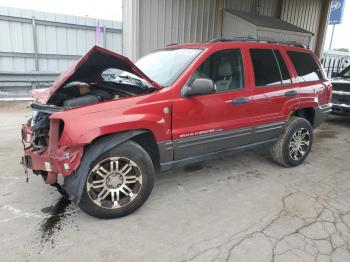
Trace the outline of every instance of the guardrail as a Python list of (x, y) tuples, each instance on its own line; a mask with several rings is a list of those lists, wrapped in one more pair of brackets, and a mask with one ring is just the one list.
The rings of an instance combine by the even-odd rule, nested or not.
[(29, 96), (29, 90), (39, 88), (49, 87), (55, 80), (59, 74), (52, 72), (24, 72), (20, 73), (14, 72), (0, 72), (0, 100), (16, 100), (30, 97)]
[(0, 72), (0, 83), (7, 82), (26, 82), (26, 83), (30, 82), (34, 82), (38, 83), (43, 82), (52, 82), (56, 79), (59, 74), (58, 73), (44, 72), (25, 72), (21, 73), (13, 72)]
[[(14, 72), (0, 72), (0, 100), (15, 100), (18, 98), (29, 98), (29, 90), (39, 88), (43, 88), (51, 86), (52, 84), (59, 75), (58, 73), (52, 72), (24, 72), (20, 73)], [(113, 72), (103, 73), (103, 77), (107, 80), (116, 76), (121, 72), (117, 70)]]

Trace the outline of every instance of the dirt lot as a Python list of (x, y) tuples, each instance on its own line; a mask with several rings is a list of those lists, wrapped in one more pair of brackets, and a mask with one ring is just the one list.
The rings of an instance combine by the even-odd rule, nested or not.
[(20, 125), (31, 113), (26, 104), (1, 103), (0, 108), (0, 247), (1, 261), (189, 261), (317, 261), (349, 262), (350, 256), (350, 120), (333, 116), (315, 132), (314, 145), (311, 153), (305, 163), (299, 167), (291, 169), (280, 167), (272, 162), (266, 150), (250, 151), (234, 156), (189, 166), (158, 175), (153, 193), (145, 205), (135, 213), (125, 218), (113, 220), (99, 220), (86, 215), (74, 206), (63, 200), (54, 188), (44, 185), (41, 178), (30, 175), (29, 183), (25, 182), (22, 168), (19, 164), (22, 146), (20, 142)]

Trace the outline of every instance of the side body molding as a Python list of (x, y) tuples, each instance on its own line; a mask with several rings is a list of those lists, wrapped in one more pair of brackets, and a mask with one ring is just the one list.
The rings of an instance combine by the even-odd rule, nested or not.
[(226, 131), (221, 131), (216, 133), (212, 133), (204, 135), (200, 135), (187, 138), (183, 138), (171, 141), (165, 141), (158, 144), (160, 155), (160, 162), (161, 170), (164, 171), (173, 168), (183, 166), (190, 163), (212, 159), (235, 152), (240, 152), (244, 149), (253, 148), (264, 145), (273, 144), (278, 138), (282, 131), (286, 121), (278, 121), (271, 123)]

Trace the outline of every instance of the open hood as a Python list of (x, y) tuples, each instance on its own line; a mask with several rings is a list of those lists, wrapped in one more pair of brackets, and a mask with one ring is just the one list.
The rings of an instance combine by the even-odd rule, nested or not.
[(145, 80), (155, 88), (159, 89), (161, 86), (149, 78), (132, 62), (128, 58), (98, 46), (94, 46), (71, 67), (59, 76), (50, 88), (44, 89), (32, 90), (32, 96), (38, 101), (45, 104), (54, 93), (68, 83), (74, 81), (95, 82), (99, 79), (103, 71), (109, 68), (113, 68), (129, 72)]

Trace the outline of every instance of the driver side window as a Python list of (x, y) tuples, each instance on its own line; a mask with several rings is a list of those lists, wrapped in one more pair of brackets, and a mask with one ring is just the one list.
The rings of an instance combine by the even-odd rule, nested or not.
[(195, 79), (200, 78), (207, 78), (213, 80), (215, 86), (216, 92), (222, 92), (235, 90), (244, 88), (244, 78), (243, 65), (241, 53), (240, 49), (231, 49), (227, 50), (223, 50), (215, 53), (208, 57), (199, 67), (194, 73), (189, 80), (187, 85), (191, 87)]

